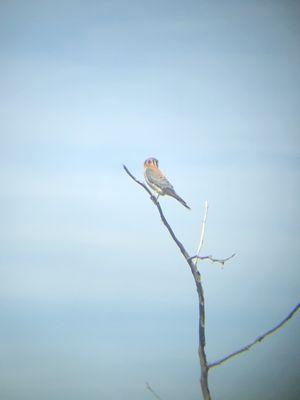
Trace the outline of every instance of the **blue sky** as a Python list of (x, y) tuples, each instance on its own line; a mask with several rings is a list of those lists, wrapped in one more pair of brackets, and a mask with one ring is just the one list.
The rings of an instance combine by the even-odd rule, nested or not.
[[(243, 345), (281, 319), (299, 300), (299, 171), (300, 7), (295, 1), (278, 2), (136, 1), (43, 1), (11, 1), (0, 4), (1, 75), (0, 111), (1, 249), (0, 263), (1, 331), (1, 397), (9, 399), (151, 399), (144, 382), (149, 381), (164, 399), (199, 398), (197, 347), (197, 305), (193, 281), (182, 257), (168, 236), (146, 194), (128, 178), (121, 167), (124, 162), (137, 177), (142, 178), (144, 158), (155, 156), (177, 191), (193, 209), (189, 212), (173, 199), (161, 198), (161, 204), (168, 220), (191, 254), (197, 249), (204, 199), (210, 204), (203, 253), (224, 257), (236, 251), (237, 255), (222, 271), (215, 265), (201, 265), (207, 306), (207, 357), (212, 360)], [(299, 319), (298, 315), (283, 330), (249, 353), (210, 373), (211, 390), (215, 399), (281, 398), (289, 392), (289, 399), (299, 398)]]

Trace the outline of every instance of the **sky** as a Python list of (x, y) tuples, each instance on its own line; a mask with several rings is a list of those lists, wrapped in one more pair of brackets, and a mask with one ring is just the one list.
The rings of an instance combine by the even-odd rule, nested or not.
[[(299, 127), (300, 76), (300, 4), (296, 1), (156, 1), (12, 1), (0, 2), (0, 239), (0, 397), (7, 400), (151, 399), (146, 382), (164, 399), (200, 399), (199, 366), (197, 355), (197, 295), (189, 268), (165, 229), (148, 195), (124, 173), (124, 163), (138, 179), (143, 179), (143, 161), (154, 155), (178, 193), (193, 209), (188, 211), (172, 198), (159, 198), (167, 219), (190, 254), (195, 254), (199, 240), (204, 200), (210, 202), (202, 254), (223, 258), (236, 253), (223, 270), (216, 264), (200, 263), (206, 302), (207, 358), (212, 361), (246, 344), (284, 318), (299, 301), (300, 175)], [(300, 395), (299, 376), (299, 314), (295, 316), (284, 328), (250, 351), (210, 372), (209, 382), (213, 400), (298, 399)]]

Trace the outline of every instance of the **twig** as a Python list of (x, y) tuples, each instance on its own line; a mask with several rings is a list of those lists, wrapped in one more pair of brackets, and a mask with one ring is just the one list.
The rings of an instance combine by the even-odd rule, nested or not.
[(251, 347), (265, 339), (265, 338), (273, 333), (279, 329), (292, 318), (295, 313), (297, 312), (300, 307), (300, 303), (294, 307), (294, 308), (281, 322), (263, 334), (259, 336), (253, 341), (247, 345), (236, 351), (216, 361), (209, 364), (208, 367), (210, 369), (218, 366), (224, 363), (230, 359), (242, 353), (243, 352), (248, 351)]
[(203, 216), (201, 231), (199, 243), (196, 255), (196, 259), (195, 263), (196, 267), (197, 267), (199, 259), (199, 255), (203, 246), (204, 236), (206, 222), (208, 210), (208, 202), (209, 201), (205, 200), (204, 207), (204, 218)]
[(205, 200), (204, 207), (204, 216), (202, 222), (200, 238), (199, 243), (197, 250), (197, 252), (195, 256), (190, 257), (190, 260), (196, 260), (195, 262), (196, 268), (199, 260), (209, 260), (214, 263), (220, 263), (223, 267), (226, 261), (230, 259), (235, 256), (235, 253), (231, 255), (231, 256), (224, 259), (217, 259), (212, 256), (213, 255), (205, 256), (200, 256), (200, 252), (201, 252), (203, 246), (205, 230), (207, 217), (208, 209), (208, 202), (209, 201)]
[(218, 263), (222, 264), (223, 267), (225, 263), (225, 262), (229, 260), (235, 256), (236, 254), (237, 253), (233, 253), (232, 255), (224, 259), (217, 259), (212, 256), (213, 255), (206, 256), (202, 256), (196, 255), (189, 258), (192, 260), (197, 259), (204, 260), (208, 260), (212, 262), (213, 263)]
[(200, 378), (202, 393), (205, 400), (211, 400), (210, 392), (208, 385), (208, 367), (205, 350), (205, 310), (204, 293), (201, 281), (201, 276), (195, 264), (181, 242), (177, 238), (165, 217), (159, 203), (155, 198), (148, 188), (131, 174), (125, 165), (122, 165), (127, 173), (134, 181), (145, 189), (150, 195), (151, 199), (157, 208), (163, 223), (166, 227), (173, 240), (174, 240), (180, 251), (186, 260), (189, 266), (195, 282), (197, 290), (198, 295), (199, 307), (199, 343), (198, 352), (200, 364), (201, 372), (201, 378)]
[(146, 386), (147, 388), (153, 395), (156, 399), (161, 400), (161, 397), (153, 390), (148, 382), (146, 382)]

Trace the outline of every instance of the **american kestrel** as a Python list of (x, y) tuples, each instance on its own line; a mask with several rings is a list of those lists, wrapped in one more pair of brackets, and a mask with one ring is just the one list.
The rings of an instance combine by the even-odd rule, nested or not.
[(163, 174), (158, 167), (158, 160), (154, 158), (148, 158), (144, 163), (144, 173), (145, 179), (148, 185), (158, 193), (157, 200), (160, 195), (168, 195), (175, 198), (177, 200), (187, 208), (190, 209), (190, 208), (182, 198), (178, 196), (173, 187), (166, 177)]

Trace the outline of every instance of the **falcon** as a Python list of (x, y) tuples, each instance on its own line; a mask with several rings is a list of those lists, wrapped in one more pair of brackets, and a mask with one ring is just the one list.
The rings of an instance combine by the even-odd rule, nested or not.
[(175, 192), (174, 188), (165, 176), (158, 167), (158, 160), (155, 158), (147, 158), (144, 163), (144, 176), (147, 183), (158, 195), (157, 200), (159, 196), (168, 195), (174, 198), (180, 202), (184, 206), (189, 209), (191, 209), (184, 200)]

